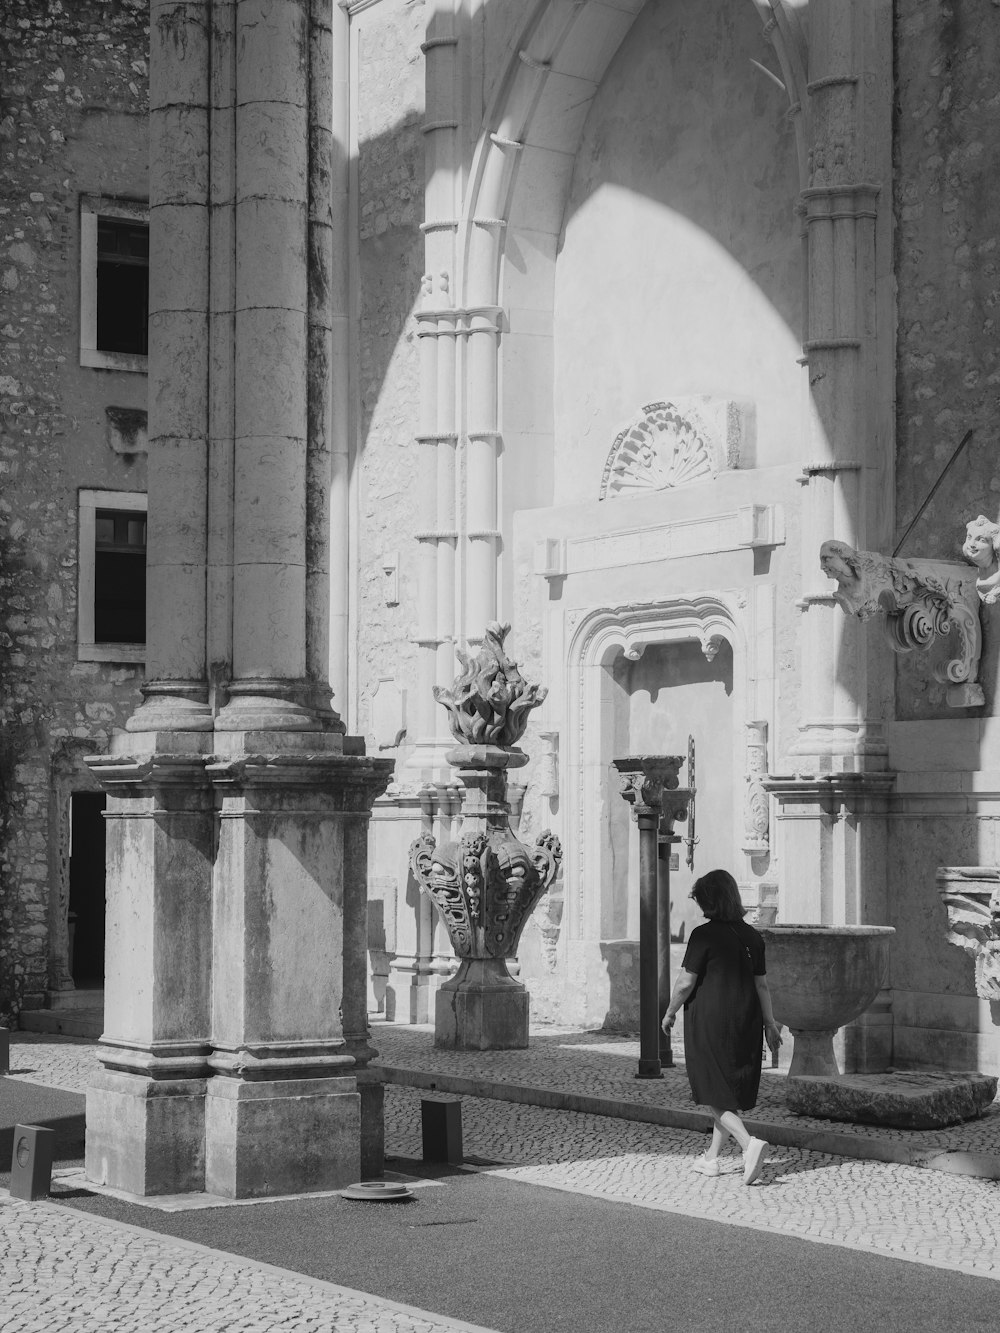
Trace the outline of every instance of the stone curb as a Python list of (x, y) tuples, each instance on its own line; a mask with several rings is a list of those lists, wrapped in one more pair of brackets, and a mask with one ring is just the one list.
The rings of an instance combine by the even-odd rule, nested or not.
[[(368, 1069), (387, 1084), (449, 1094), (504, 1101), (707, 1133), (712, 1127), (711, 1117), (702, 1112), (633, 1103), (625, 1100), (565, 1092), (547, 1088), (375, 1064)], [(964, 1150), (944, 1150), (932, 1144), (880, 1139), (848, 1132), (778, 1124), (747, 1118), (745, 1122), (751, 1133), (771, 1144), (850, 1158), (880, 1161), (984, 1179), (1000, 1180), (1000, 1156)]]

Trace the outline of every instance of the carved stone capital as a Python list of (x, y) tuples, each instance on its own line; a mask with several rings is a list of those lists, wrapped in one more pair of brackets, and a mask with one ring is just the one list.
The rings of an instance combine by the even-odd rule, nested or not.
[(875, 552), (857, 550), (840, 541), (826, 541), (820, 549), (820, 565), (829, 578), (836, 580), (838, 587), (833, 597), (847, 613), (863, 620), (880, 613), (884, 615), (883, 632), (894, 652), (927, 651), (936, 640), (957, 631), (959, 648), (955, 656), (934, 671), (935, 677), (948, 685), (947, 702), (951, 707), (974, 707), (986, 702), (977, 678), (982, 647), (979, 601), (974, 574), (964, 566), (940, 561), (894, 559)]
[[(666, 805), (674, 812), (673, 818), (684, 817), (676, 811), (682, 806), (686, 815), (688, 792), (678, 793), (680, 768), (685, 760), (685, 756), (630, 756), (611, 761), (619, 776), (621, 797), (632, 807), (634, 819), (644, 815), (667, 815)], [(665, 793), (675, 793), (675, 799), (665, 800)]]

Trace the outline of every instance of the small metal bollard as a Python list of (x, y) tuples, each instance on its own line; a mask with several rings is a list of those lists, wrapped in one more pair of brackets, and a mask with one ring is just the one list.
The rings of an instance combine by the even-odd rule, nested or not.
[(0, 1027), (0, 1075), (8, 1074), (10, 1070), (10, 1031)]
[(429, 1162), (443, 1162), (460, 1166), (464, 1161), (463, 1154), (461, 1104), (460, 1099), (439, 1100), (421, 1099), (421, 1108), (423, 1160)]
[(25, 1200), (36, 1200), (49, 1196), (54, 1155), (55, 1134), (53, 1130), (31, 1125), (16, 1125), (14, 1129), (13, 1148), (9, 1191), (11, 1196)]

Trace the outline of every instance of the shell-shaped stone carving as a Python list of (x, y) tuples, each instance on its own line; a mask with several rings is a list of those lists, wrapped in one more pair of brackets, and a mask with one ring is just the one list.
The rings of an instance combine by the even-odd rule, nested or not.
[(673, 488), (713, 477), (718, 470), (713, 450), (698, 422), (673, 403), (665, 401), (648, 404), (616, 437), (604, 468), (600, 499), (611, 498), (624, 494)]

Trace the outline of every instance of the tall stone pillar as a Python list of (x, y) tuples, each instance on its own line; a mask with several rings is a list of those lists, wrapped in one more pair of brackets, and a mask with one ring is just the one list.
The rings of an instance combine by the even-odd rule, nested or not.
[[(771, 775), (765, 784), (777, 797), (781, 875), (780, 922), (884, 924), (887, 797), (894, 780), (888, 771), (887, 720), (893, 715), (893, 657), (883, 638), (841, 612), (819, 564), (819, 543), (828, 537), (879, 551), (891, 541), (894, 450), (894, 320), (892, 244), (892, 8), (890, 0), (817, 0), (809, 6), (806, 86), (802, 103), (808, 177), (799, 206), (806, 237), (806, 324), (803, 365), (808, 376), (809, 453), (803, 466), (801, 684), (802, 714), (798, 737), (788, 749), (788, 772)], [(884, 1069), (891, 1058), (891, 994), (887, 991), (848, 1033), (847, 1068)]]
[(824, 0), (810, 7), (807, 100), (808, 183), (802, 193), (801, 209), (807, 240), (807, 322), (804, 363), (809, 381), (810, 451), (803, 469), (802, 718), (800, 733), (790, 752), (800, 772), (861, 771), (885, 768), (887, 749), (885, 720), (891, 713), (892, 677), (891, 654), (881, 641), (841, 614), (819, 565), (817, 536), (830, 537), (867, 549), (879, 549), (891, 539), (893, 468), (892, 406), (894, 353), (891, 182), (891, 4)]
[[(333, 144), (334, 76), (334, 0), (153, 0), (151, 76), (157, 118), (152, 159), (153, 260), (174, 270), (154, 276), (164, 333), (151, 341), (151, 397), (160, 429), (150, 451), (150, 682), (127, 735), (92, 765), (111, 792), (107, 1027), (88, 1111), (88, 1171), (137, 1194), (207, 1189), (232, 1197), (317, 1190), (356, 1180), (361, 1168), (361, 1108), (356, 1075), (370, 1057), (357, 1004), (365, 978), (360, 925), (365, 874), (358, 833), (391, 773), (391, 760), (366, 759), (332, 708), (329, 682), (331, 491), (343, 440), (334, 440), (334, 387), (343, 388), (344, 339), (334, 337), (334, 300), (346, 237), (337, 230), (346, 158)], [(334, 580), (346, 583), (342, 508), (336, 515)]]

